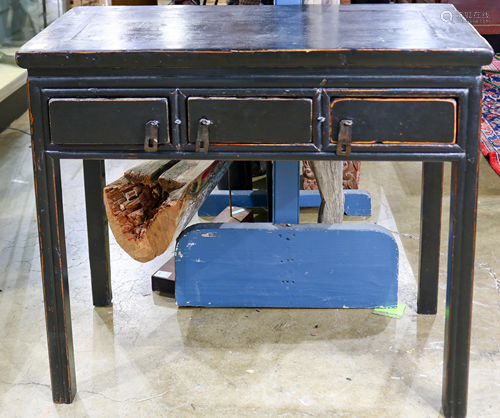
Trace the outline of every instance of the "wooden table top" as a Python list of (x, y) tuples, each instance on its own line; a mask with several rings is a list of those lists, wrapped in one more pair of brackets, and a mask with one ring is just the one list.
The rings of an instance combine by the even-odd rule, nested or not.
[(167, 67), (232, 67), (361, 66), (478, 66), (490, 63), (493, 53), (490, 47), (469, 23), (452, 24), (441, 19), (444, 11), (457, 12), (453, 5), (439, 4), (408, 4), (394, 5), (376, 4), (372, 5), (277, 6), (201, 7), (188, 6), (96, 7), (74, 8), (22, 47), (17, 54), (18, 65), (25, 68), (122, 68)]

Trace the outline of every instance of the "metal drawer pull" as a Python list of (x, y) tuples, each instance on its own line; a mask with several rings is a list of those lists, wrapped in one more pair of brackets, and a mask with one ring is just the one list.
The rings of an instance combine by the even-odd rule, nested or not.
[(151, 120), (146, 123), (145, 134), (144, 148), (145, 152), (156, 152), (158, 148), (159, 128), (159, 122), (155, 120)]
[(348, 156), (351, 154), (352, 134), (352, 130), (353, 120), (340, 120), (340, 126), (337, 145), (336, 154), (342, 156)]
[(199, 122), (196, 141), (196, 152), (207, 152), (209, 147), (209, 126), (214, 123), (210, 119), (201, 118)]

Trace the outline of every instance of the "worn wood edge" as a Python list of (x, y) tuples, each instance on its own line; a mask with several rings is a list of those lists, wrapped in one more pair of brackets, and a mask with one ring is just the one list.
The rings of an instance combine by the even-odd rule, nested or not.
[(160, 175), (158, 181), (163, 190), (169, 192), (179, 189), (184, 185), (206, 171), (214, 162), (210, 160), (204, 161), (185, 160), (179, 162), (179, 164), (164, 172)]
[(171, 160), (167, 161), (161, 160), (151, 160), (140, 164), (128, 170), (124, 174), (124, 176), (127, 180), (137, 182), (150, 186), (154, 185), (158, 183), (158, 179), (165, 171), (170, 169), (180, 161), (178, 160)]
[[(307, 223), (293, 224), (289, 226), (264, 222), (255, 222), (251, 223), (243, 223), (217, 224), (216, 229), (256, 229), (273, 231), (278, 229), (287, 231), (292, 230), (312, 229), (348, 231), (358, 231), (362, 232), (366, 231), (370, 231), (383, 234), (395, 242), (394, 234), (389, 230), (383, 226), (372, 224), (350, 223), (344, 223), (340, 224), (336, 223), (325, 223), (321, 224), (315, 223)], [(181, 242), (192, 230), (205, 230), (214, 228), (213, 222), (208, 222), (206, 223), (200, 223), (191, 225), (183, 230), (182, 234), (178, 238), (178, 246)]]

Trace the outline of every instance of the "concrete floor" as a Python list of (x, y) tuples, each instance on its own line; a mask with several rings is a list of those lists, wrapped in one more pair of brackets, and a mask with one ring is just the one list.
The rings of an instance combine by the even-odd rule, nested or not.
[[(54, 405), (51, 400), (29, 137), (18, 130), (6, 130), (0, 137), (0, 347), (0, 417), (234, 417), (439, 417), (442, 375), (448, 190), (445, 200), (439, 313), (435, 316), (416, 315), (416, 273), (418, 264), (421, 165), (417, 163), (363, 163), (361, 187), (373, 195), (373, 215), (356, 221), (378, 223), (393, 231), (400, 246), (400, 302), (409, 304), (401, 320), (373, 315), (371, 310), (214, 309), (178, 308), (173, 300), (151, 292), (150, 275), (167, 260), (167, 255), (144, 265), (133, 261), (113, 241), (111, 248), (114, 302), (112, 307), (94, 309), (92, 305), (87, 250), (81, 161), (62, 161), (70, 285), (78, 392), (73, 405)], [(468, 417), (500, 417), (500, 305), (500, 179), (483, 158), (481, 171)], [(107, 165), (109, 182), (119, 177), (131, 163), (113, 161)], [(26, 115), (12, 126), (27, 132), (28, 120)], [(304, 213), (304, 220), (315, 215)]]

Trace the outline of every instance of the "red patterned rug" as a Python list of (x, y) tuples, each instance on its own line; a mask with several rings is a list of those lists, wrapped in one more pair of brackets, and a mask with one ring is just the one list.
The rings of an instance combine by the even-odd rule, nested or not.
[(482, 112), (481, 141), (480, 142), (481, 150), (490, 163), (493, 169), (500, 175), (500, 56), (496, 55), (491, 65), (487, 66), (483, 68), (484, 80), (483, 105)]

